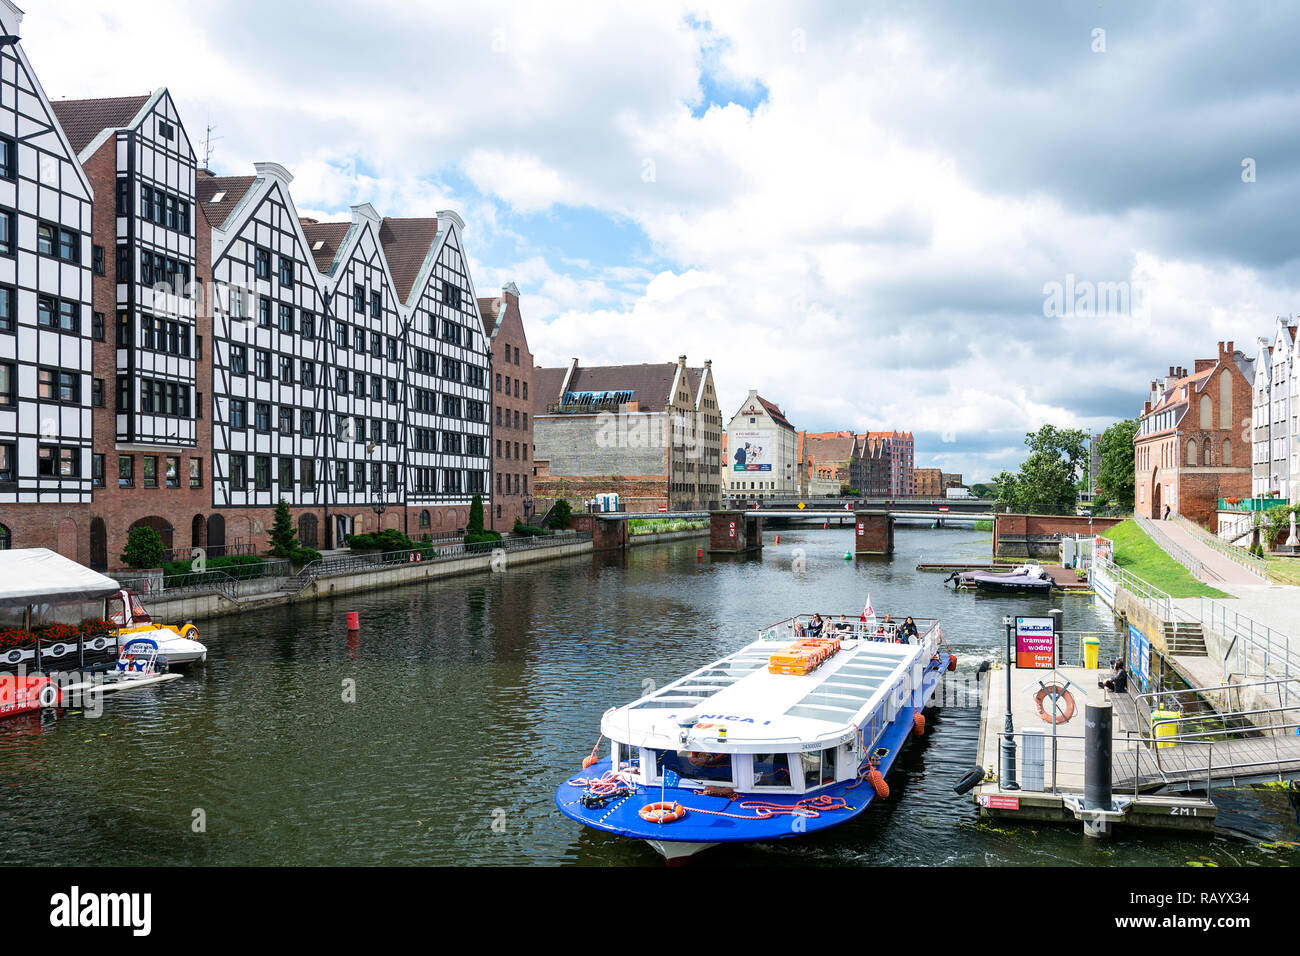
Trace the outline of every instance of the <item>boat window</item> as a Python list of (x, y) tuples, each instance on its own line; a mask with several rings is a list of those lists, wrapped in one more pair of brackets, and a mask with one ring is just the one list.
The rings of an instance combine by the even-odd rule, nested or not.
[(640, 748), (627, 744), (618, 744), (618, 759), (620, 763), (630, 763), (639, 766), (640, 760)]
[(107, 605), (107, 619), (116, 625), (121, 626), (125, 624), (124, 603), (121, 597), (113, 597), (108, 600)]
[(761, 753), (753, 755), (753, 775), (755, 788), (789, 788), (791, 784), (788, 755), (783, 753)]
[(817, 752), (801, 753), (800, 757), (804, 779), (804, 790), (810, 790), (834, 782), (836, 778), (836, 749), (832, 747)]
[(732, 766), (732, 758), (730, 754), (682, 751), (656, 751), (656, 777), (662, 777), (666, 771), (672, 771), (682, 778), (711, 783), (733, 783)]

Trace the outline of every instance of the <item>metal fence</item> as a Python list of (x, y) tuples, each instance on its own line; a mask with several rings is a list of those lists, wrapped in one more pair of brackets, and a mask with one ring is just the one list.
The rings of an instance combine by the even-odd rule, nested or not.
[[(1076, 734), (1052, 734), (1050, 729), (1035, 728), (1015, 732), (1011, 735), (1016, 747), (1017, 784), (1022, 791), (1060, 794), (1077, 793), (1083, 790), (1085, 778), (1085, 755), (1084, 736)], [(1173, 760), (1164, 759), (1155, 739), (1144, 733), (1116, 733), (1112, 741), (1112, 780), (1114, 792), (1136, 796), (1144, 790), (1159, 789), (1172, 778), (1164, 764), (1174, 764)], [(1180, 783), (1194, 775), (1198, 781), (1203, 779), (1207, 792), (1211, 785), (1213, 766), (1213, 741), (1189, 741), (1182, 746), (1177, 768)], [(998, 733), (998, 750), (984, 761), (996, 767), (1001, 767), (1001, 749), (1007, 735)]]
[(1202, 543), (1252, 573), (1264, 581), (1268, 582), (1266, 562), (1261, 558), (1240, 547), (1231, 544), (1210, 533), (1203, 528), (1180, 515), (1173, 519)]
[[(1139, 527), (1162, 549), (1174, 559), (1181, 564), (1195, 577), (1205, 583), (1214, 583), (1207, 579), (1208, 569), (1204, 568), (1200, 560), (1180, 546), (1175, 543), (1150, 519), (1135, 513), (1134, 518)], [(1220, 579), (1217, 575), (1213, 575), (1216, 581)]]
[(1162, 620), (1173, 621), (1173, 599), (1168, 593), (1154, 586), (1114, 563), (1109, 555), (1097, 555), (1095, 565), (1113, 579), (1118, 586), (1122, 587), (1144, 603), (1148, 609), (1160, 616)]
[(1223, 663), (1224, 681), (1231, 672), (1247, 678), (1252, 676), (1289, 678), (1300, 677), (1300, 648), (1294, 647), (1290, 636), (1260, 623), (1227, 607), (1214, 599), (1201, 596), (1195, 604), (1187, 603), (1177, 609), (1180, 617), (1200, 623), (1203, 630), (1212, 632), (1227, 642)]

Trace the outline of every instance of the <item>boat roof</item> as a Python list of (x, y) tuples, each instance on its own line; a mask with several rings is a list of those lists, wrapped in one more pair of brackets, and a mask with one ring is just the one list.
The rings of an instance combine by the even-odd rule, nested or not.
[[(864, 721), (902, 681), (903, 675), (927, 650), (927, 643), (895, 644), (858, 637), (842, 641), (840, 650), (808, 675), (774, 674), (768, 668), (770, 657), (796, 641), (791, 620), (789, 631), (780, 625), (764, 630), (760, 639), (625, 706), (608, 710), (601, 724), (604, 736), (633, 746), (723, 752), (764, 752), (768, 749), (813, 749), (853, 738)], [(688, 745), (681, 740), (682, 722), (697, 721)], [(726, 741), (717, 740), (717, 727), (726, 727)]]

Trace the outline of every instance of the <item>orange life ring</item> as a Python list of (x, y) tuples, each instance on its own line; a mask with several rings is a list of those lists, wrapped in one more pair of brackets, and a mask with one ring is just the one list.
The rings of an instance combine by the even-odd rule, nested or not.
[[(1043, 686), (1035, 696), (1035, 701), (1037, 713), (1040, 718), (1048, 723), (1059, 724), (1068, 722), (1073, 716), (1075, 712), (1075, 702), (1068, 690), (1060, 685), (1053, 684)], [(1063, 714), (1048, 714), (1043, 704), (1050, 691), (1063, 704)]]
[(914, 733), (918, 736), (924, 736), (925, 732), (925, 719), (923, 714), (919, 711), (914, 714)]
[(686, 809), (678, 803), (659, 802), (646, 805), (639, 810), (639, 815), (643, 820), (660, 824), (675, 822), (686, 816)]

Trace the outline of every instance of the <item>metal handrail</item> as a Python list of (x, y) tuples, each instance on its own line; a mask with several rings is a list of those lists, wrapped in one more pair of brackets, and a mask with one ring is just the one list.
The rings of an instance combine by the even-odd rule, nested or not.
[(1178, 607), (1177, 614), (1201, 624), (1202, 628), (1213, 632), (1230, 643), (1224, 655), (1223, 667), (1226, 681), (1234, 651), (1237, 658), (1237, 673), (1249, 677), (1251, 661), (1259, 664), (1263, 677), (1279, 677), (1284, 680), (1300, 677), (1300, 653), (1292, 649), (1291, 636), (1275, 630), (1235, 611), (1230, 610), (1212, 598), (1200, 597), (1194, 613), (1188, 606)]
[(1116, 564), (1111, 557), (1103, 554), (1096, 557), (1094, 563), (1097, 568), (1115, 577), (1118, 584), (1122, 586), (1140, 600), (1150, 604), (1163, 620), (1173, 620), (1173, 599), (1170, 595)]
[(1182, 527), (1204, 544), (1263, 580), (1268, 582), (1266, 561), (1243, 549), (1224, 541), (1179, 514), (1173, 518)]
[(1135, 513), (1134, 518), (1139, 527), (1163, 550), (1176, 561), (1181, 564), (1195, 577), (1203, 582), (1207, 583), (1204, 569), (1200, 560), (1175, 543), (1147, 517)]

